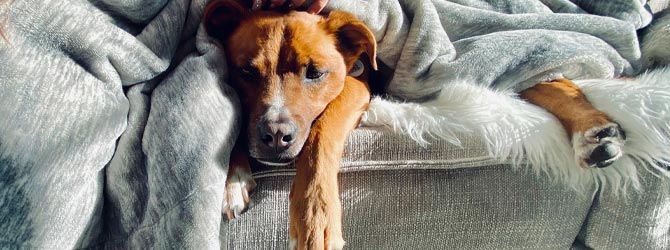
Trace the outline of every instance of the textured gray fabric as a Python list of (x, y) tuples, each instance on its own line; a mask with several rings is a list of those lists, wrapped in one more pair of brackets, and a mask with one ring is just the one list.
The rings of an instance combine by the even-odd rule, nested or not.
[[(438, 170), (404, 170), (347, 172), (340, 175), (341, 198), (344, 210), (343, 223), (347, 249), (568, 249), (573, 242), (590, 207), (593, 193), (578, 193), (567, 187), (548, 185), (549, 180), (513, 170), (507, 165)], [(259, 177), (257, 190), (253, 197), (257, 203), (239, 219), (229, 224), (229, 249), (286, 249), (288, 221), (288, 195), (292, 178), (288, 176)]]
[[(340, 191), (344, 212), (344, 235), (348, 249), (634, 249), (667, 249), (670, 234), (670, 180), (642, 170), (644, 192), (632, 192), (624, 196), (614, 196), (605, 186), (592, 179), (584, 185), (585, 189), (576, 190), (545, 175), (537, 176), (527, 169), (494, 162), (484, 156), (486, 152), (482, 143), (464, 135), (463, 148), (435, 141), (426, 150), (404, 137), (387, 132), (369, 129), (357, 129), (349, 139), (340, 177)], [(228, 223), (227, 249), (286, 249), (288, 224), (288, 196), (294, 171), (287, 169), (262, 169), (254, 173), (258, 184), (256, 193), (251, 196), (255, 204), (240, 219)], [(444, 160), (432, 157), (439, 154)]]
[[(285, 197), (289, 178), (268, 176), (255, 197), (259, 205), (243, 220), (230, 225), (248, 225), (240, 229), (221, 225), (221, 200), (229, 153), (238, 131), (238, 102), (224, 81), (227, 71), (219, 48), (202, 33), (198, 23), (207, 0), (119, 1), (97, 0), (16, 0), (0, 6), (0, 14), (7, 41), (0, 39), (0, 248), (53, 248), (64, 249), (94, 247), (115, 249), (142, 248), (216, 249), (245, 239), (268, 240), (253, 236), (254, 230), (264, 231), (283, 244), (285, 215)], [(637, 74), (640, 52), (635, 30), (649, 23), (648, 12), (641, 4), (645, 1), (518, 1), (360, 1), (332, 0), (327, 8), (347, 10), (361, 17), (377, 35), (380, 60), (395, 69), (389, 92), (403, 98), (421, 98), (440, 90), (445, 83), (466, 78), (490, 87), (522, 89), (540, 80), (554, 77), (593, 78)], [(425, 149), (397, 146), (408, 141), (388, 141), (383, 134), (363, 132), (365, 141), (351, 142), (343, 181), (347, 226), (373, 218), (396, 220), (395, 231), (380, 232), (351, 226), (350, 243), (353, 247), (368, 241), (380, 246), (418, 247), (449, 243), (439, 238), (414, 238), (401, 242), (386, 241), (385, 236), (416, 236), (412, 230), (438, 228), (451, 221), (443, 215), (453, 213), (461, 217), (444, 230), (430, 233), (471, 243), (487, 237), (498, 244), (521, 247), (528, 231), (538, 232), (548, 247), (567, 248), (574, 239), (588, 207), (590, 194), (580, 197), (560, 186), (540, 186), (545, 177), (517, 179), (507, 167), (454, 170), (436, 170), (412, 172), (405, 169), (448, 169), (492, 164), (477, 142), (466, 143), (467, 147), (450, 152), (446, 143), (437, 143)], [(391, 215), (359, 207), (355, 200), (371, 196), (356, 193), (377, 190), (391, 194), (377, 196), (382, 208), (391, 208)], [(596, 245), (602, 237), (587, 230), (581, 236), (588, 245)], [(371, 170), (394, 169), (405, 172), (374, 172), (359, 176), (356, 168)], [(452, 191), (463, 203), (432, 203), (433, 196), (440, 201), (453, 200)], [(261, 206), (270, 206), (261, 219), (251, 219)], [(590, 218), (588, 227), (608, 226)], [(648, 202), (650, 208), (664, 207), (653, 199)], [(567, 208), (557, 205), (564, 202), (575, 205)], [(398, 198), (409, 198), (409, 203), (397, 202)], [(249, 250), (255, 242), (240, 246)], [(476, 218), (493, 219), (493, 224)], [(378, 202), (370, 200), (369, 209)]]
[(380, 45), (379, 59), (396, 70), (388, 90), (390, 94), (409, 99), (419, 99), (438, 91), (447, 83), (463, 80), (502, 89), (523, 90), (541, 81), (563, 77), (574, 79), (614, 77), (624, 75), (635, 75), (639, 69), (640, 50), (635, 29), (643, 27), (651, 21), (651, 13), (640, 4), (647, 1), (611, 1), (607, 0), (591, 1), (569, 1), (565, 0), (547, 1), (479, 1), (403, 0), (399, 1), (369, 1), (354, 5), (347, 1), (331, 1), (330, 8), (350, 11), (360, 18), (373, 30)]
[[(216, 47), (201, 46), (198, 52), (183, 56), (195, 51), (194, 40), (206, 1), (12, 1), (10, 5), (2, 5), (2, 11), (8, 18), (3, 27), (9, 43), (0, 40), (0, 147), (0, 219), (0, 247), (57, 248), (62, 249), (97, 246), (108, 248), (180, 248), (215, 249), (219, 247), (222, 193), (229, 154), (237, 134), (238, 104), (230, 88), (221, 84), (225, 75), (225, 63)], [(170, 73), (161, 75), (171, 63)]]
[(643, 51), (648, 51), (643, 56), (641, 61), (644, 68), (650, 68), (663, 67), (670, 64), (670, 49), (666, 48), (669, 46), (658, 46), (658, 44), (668, 44), (667, 42), (670, 38), (670, 8), (664, 10), (654, 14), (654, 19), (652, 23), (644, 29), (640, 31), (640, 40), (642, 43)]
[(634, 192), (625, 197), (615, 196), (605, 191), (600, 193), (600, 197), (594, 203), (588, 218), (579, 235), (579, 240), (594, 249), (670, 249), (670, 178), (650, 171), (641, 171), (645, 188), (643, 193)]

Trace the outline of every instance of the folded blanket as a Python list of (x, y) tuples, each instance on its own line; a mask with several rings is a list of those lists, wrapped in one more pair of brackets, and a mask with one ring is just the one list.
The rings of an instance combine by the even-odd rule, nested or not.
[[(227, 69), (219, 47), (203, 33), (199, 20), (207, 0), (120, 1), (100, 0), (15, 0), (0, 4), (0, 18), (6, 40), (0, 39), (0, 195), (0, 247), (50, 248), (100, 247), (113, 248), (219, 248), (221, 202), (229, 155), (238, 132), (239, 104), (233, 91), (225, 83)], [(375, 33), (379, 46), (379, 60), (395, 70), (386, 92), (399, 100), (425, 100), (449, 94), (450, 88), (460, 88), (460, 83), (502, 91), (520, 91), (540, 81), (560, 77), (583, 79), (634, 76), (650, 67), (667, 62), (641, 51), (640, 40), (669, 32), (661, 24), (644, 29), (654, 20), (644, 1), (626, 0), (569, 1), (565, 0), (510, 1), (442, 0), (360, 1), (331, 0), (327, 8), (350, 11), (363, 20)], [(657, 140), (668, 142), (666, 129)], [(388, 126), (392, 121), (374, 124)]]
[[(464, 80), (498, 89), (512, 89), (520, 91), (540, 81), (564, 77), (572, 79), (597, 78), (609, 78), (624, 75), (635, 75), (639, 70), (640, 50), (635, 29), (649, 24), (651, 14), (637, 1), (588, 1), (582, 6), (569, 1), (409, 1), (369, 1), (364, 4), (351, 4), (337, 0), (330, 5), (334, 8), (349, 11), (357, 15), (373, 29), (380, 46), (379, 59), (396, 70), (388, 89), (390, 94), (406, 99), (414, 100), (439, 92), (443, 85)], [(596, 15), (585, 14), (593, 9), (598, 10)]]

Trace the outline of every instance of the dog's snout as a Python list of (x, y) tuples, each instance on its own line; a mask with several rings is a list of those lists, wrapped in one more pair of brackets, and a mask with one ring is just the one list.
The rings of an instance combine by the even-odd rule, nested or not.
[(259, 131), (260, 139), (264, 144), (271, 148), (273, 148), (277, 151), (283, 150), (287, 148), (295, 141), (297, 130), (297, 126), (292, 122), (270, 122), (266, 121), (261, 123), (259, 127)]

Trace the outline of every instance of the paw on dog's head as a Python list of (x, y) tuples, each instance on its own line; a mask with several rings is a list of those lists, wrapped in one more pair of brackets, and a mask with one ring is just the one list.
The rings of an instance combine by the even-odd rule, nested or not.
[(207, 8), (203, 19), (208, 34), (223, 43), (230, 74), (229, 84), (236, 89), (242, 102), (250, 156), (264, 162), (277, 163), (286, 163), (292, 161), (300, 152), (308, 136), (312, 123), (332, 100), (342, 91), (347, 73), (359, 56), (364, 52), (368, 53), (374, 69), (376, 43), (373, 34), (364, 24), (349, 13), (334, 11), (325, 16), (293, 11), (286, 13), (267, 11), (250, 11), (235, 0), (213, 1)]

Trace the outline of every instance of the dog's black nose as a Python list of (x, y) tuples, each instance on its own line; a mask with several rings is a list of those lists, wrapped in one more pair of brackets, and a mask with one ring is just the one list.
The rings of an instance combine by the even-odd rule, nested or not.
[(272, 122), (264, 121), (259, 124), (259, 133), (261, 142), (271, 148), (275, 148), (275, 151), (280, 151), (285, 149), (289, 147), (295, 140), (297, 130), (297, 126), (292, 122)]

